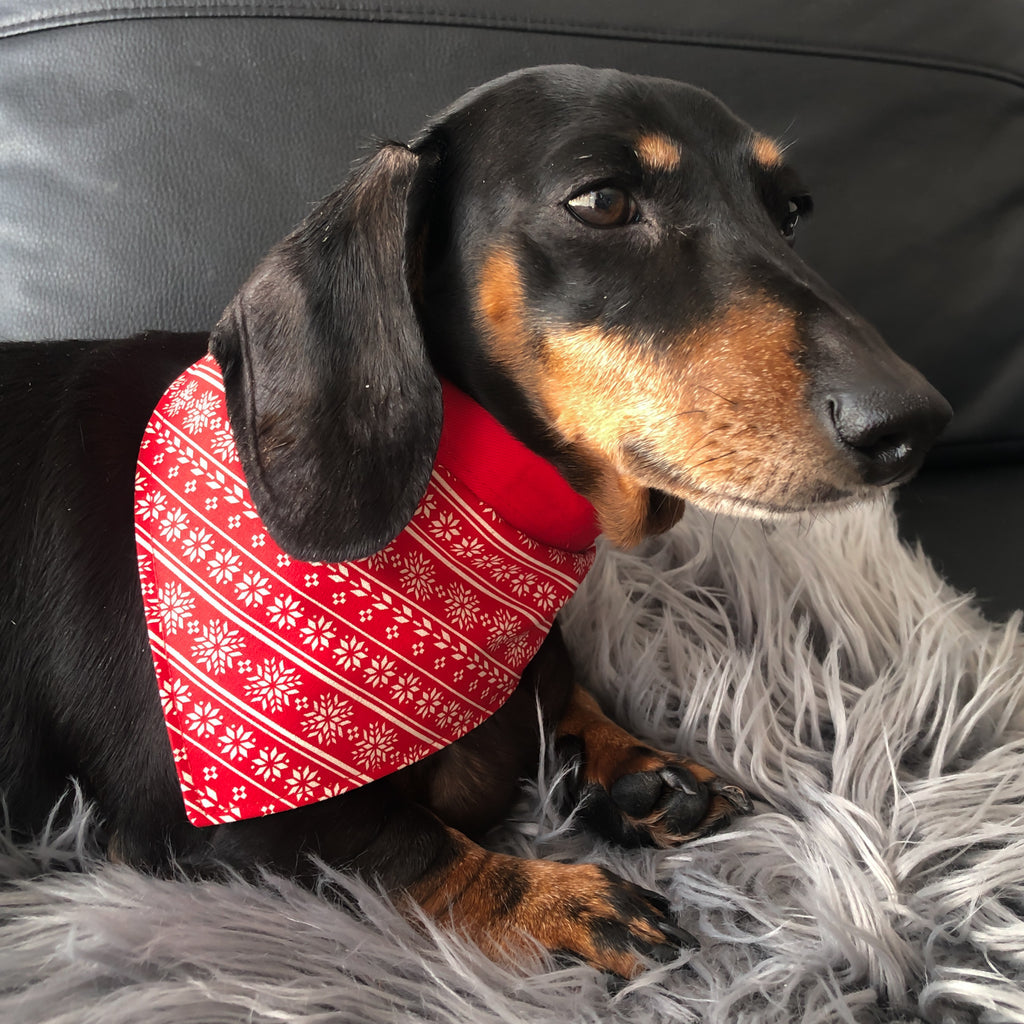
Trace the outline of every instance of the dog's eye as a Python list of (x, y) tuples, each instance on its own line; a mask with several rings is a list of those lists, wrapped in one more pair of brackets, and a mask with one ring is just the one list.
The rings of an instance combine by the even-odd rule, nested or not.
[(809, 195), (800, 195), (789, 198), (787, 205), (787, 212), (780, 225), (780, 232), (783, 238), (789, 241), (793, 240), (797, 225), (801, 217), (810, 214), (812, 207), (812, 202)]
[(577, 219), (590, 226), (605, 228), (618, 227), (634, 222), (637, 218), (638, 210), (636, 202), (627, 191), (611, 185), (605, 185), (570, 198), (566, 203), (567, 208)]

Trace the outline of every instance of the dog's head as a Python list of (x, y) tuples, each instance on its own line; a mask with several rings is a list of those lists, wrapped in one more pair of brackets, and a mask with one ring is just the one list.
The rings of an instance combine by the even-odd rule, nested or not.
[(517, 72), (473, 91), (430, 123), (410, 145), (385, 144), (263, 261), (216, 328), (212, 348), (225, 371), (230, 415), (254, 500), (281, 545), (308, 559), (356, 558), (383, 547), (410, 519), (431, 471), (442, 418), (438, 372), (450, 378), (568, 478), (595, 506), (605, 533), (625, 545), (672, 524), (688, 500), (710, 509), (766, 516), (862, 497), (908, 478), (950, 416), (947, 403), (793, 253), (793, 233), (811, 198), (775, 143), (741, 122), (708, 93), (675, 82), (563, 65)]

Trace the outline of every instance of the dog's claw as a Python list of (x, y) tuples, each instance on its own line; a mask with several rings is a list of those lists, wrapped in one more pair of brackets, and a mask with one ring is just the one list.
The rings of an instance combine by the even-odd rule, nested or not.
[(709, 787), (712, 794), (721, 796), (740, 814), (752, 814), (755, 807), (747, 795), (740, 787), (716, 778), (710, 781)]
[(658, 927), (661, 932), (668, 938), (674, 941), (679, 949), (696, 949), (700, 947), (700, 942), (698, 938), (691, 933), (675, 925), (665, 922), (659, 922)]
[(675, 768), (663, 768), (659, 773), (662, 782), (670, 788), (681, 792), (689, 796), (698, 796), (699, 790), (697, 780), (688, 772)]

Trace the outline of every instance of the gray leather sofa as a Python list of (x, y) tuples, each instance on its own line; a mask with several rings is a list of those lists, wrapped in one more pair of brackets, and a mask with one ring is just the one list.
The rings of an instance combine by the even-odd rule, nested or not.
[(409, 138), (426, 116), (472, 85), (520, 65), (571, 61), (684, 79), (709, 88), (760, 129), (784, 139), (814, 192), (818, 212), (799, 240), (801, 250), (953, 403), (958, 415), (921, 476), (900, 498), (901, 520), (959, 587), (976, 590), (983, 608), (995, 617), (1024, 602), (1024, 7), (1015, 0), (862, 0), (858, 4), (826, 0), (635, 0), (627, 5), (578, 0), (391, 0), (387, 5), (350, 0), (8, 0), (0, 5), (0, 338), (115, 337), (149, 328), (208, 329), (259, 256), (335, 184), (371, 136)]

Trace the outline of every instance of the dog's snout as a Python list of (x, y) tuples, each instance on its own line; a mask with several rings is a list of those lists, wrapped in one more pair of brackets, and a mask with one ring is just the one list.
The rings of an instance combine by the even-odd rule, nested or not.
[(833, 389), (826, 399), (827, 426), (846, 452), (851, 455), (865, 484), (881, 486), (905, 480), (919, 468), (926, 453), (949, 421), (953, 411), (945, 399), (920, 377), (912, 388), (901, 388), (890, 385), (849, 385)]

